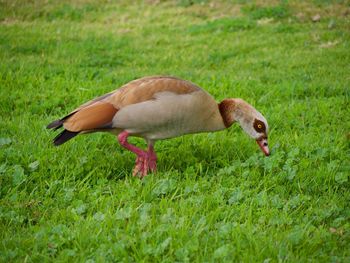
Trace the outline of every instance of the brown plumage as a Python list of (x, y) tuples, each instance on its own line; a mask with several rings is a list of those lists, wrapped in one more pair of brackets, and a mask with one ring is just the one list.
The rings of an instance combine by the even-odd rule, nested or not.
[[(54, 139), (54, 144), (59, 145), (82, 133), (88, 133), (98, 131), (106, 131), (116, 134), (120, 143), (123, 147), (132, 151), (138, 156), (134, 173), (143, 176), (147, 174), (148, 170), (155, 171), (156, 167), (156, 157), (153, 147), (155, 141), (191, 133), (215, 131), (224, 129), (232, 125), (236, 120), (251, 137), (258, 139), (263, 135), (267, 138), (267, 123), (264, 117), (250, 105), (240, 99), (226, 99), (218, 105), (212, 96), (193, 83), (175, 77), (155, 76), (138, 79), (130, 82), (112, 92), (85, 103), (66, 116), (49, 124), (47, 127), (51, 129), (57, 129), (63, 126), (65, 130)], [(126, 142), (128, 136), (136, 136), (144, 138), (149, 146), (148, 151), (144, 151)], [(253, 126), (258, 122), (264, 123), (264, 134)], [(264, 153), (268, 155), (268, 148)]]

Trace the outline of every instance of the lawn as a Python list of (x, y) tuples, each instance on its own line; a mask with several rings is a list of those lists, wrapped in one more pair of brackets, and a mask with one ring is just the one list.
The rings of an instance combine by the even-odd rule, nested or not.
[[(284, 262), (350, 262), (350, 3), (346, 1), (200, 1), (196, 0), (160, 1), (57, 1), (21, 1), (0, 0), (0, 262)], [(242, 97), (264, 114), (269, 123), (270, 158), (264, 157), (257, 145), (236, 125), (227, 130), (215, 133), (189, 135), (156, 143), (155, 148), (158, 154), (158, 173), (149, 175), (142, 180), (132, 176), (135, 156), (119, 146), (111, 134), (95, 134), (78, 137), (60, 147), (54, 147), (51, 142), (56, 133), (45, 129), (46, 125), (88, 100), (115, 89), (128, 81), (147, 75), (173, 75), (195, 82), (209, 92), (219, 101), (227, 97)], [(139, 147), (145, 147), (143, 140), (131, 139)]]

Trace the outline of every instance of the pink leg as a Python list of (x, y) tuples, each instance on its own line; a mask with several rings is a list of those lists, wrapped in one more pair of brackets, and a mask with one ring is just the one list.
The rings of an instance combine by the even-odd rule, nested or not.
[(118, 136), (118, 140), (121, 145), (125, 148), (131, 151), (137, 155), (135, 167), (133, 171), (133, 175), (135, 176), (140, 173), (141, 178), (147, 175), (148, 170), (155, 172), (156, 170), (156, 162), (157, 158), (152, 145), (149, 146), (148, 151), (143, 151), (145, 150), (140, 149), (133, 145), (128, 143), (127, 139), (129, 135), (130, 134), (126, 131), (122, 131)]
[(156, 163), (157, 159), (156, 153), (155, 153), (153, 145), (149, 145), (148, 148), (149, 164), (149, 168), (152, 172), (156, 172), (157, 167)]

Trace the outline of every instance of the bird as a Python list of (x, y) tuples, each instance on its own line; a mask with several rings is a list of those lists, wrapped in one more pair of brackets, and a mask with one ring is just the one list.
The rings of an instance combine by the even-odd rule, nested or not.
[[(99, 132), (108, 132), (114, 134), (122, 147), (136, 154), (135, 166), (133, 170), (133, 175), (142, 178), (149, 173), (155, 173), (157, 169), (157, 157), (154, 147), (156, 141), (195, 133), (220, 131), (230, 127), (237, 122), (241, 127), (251, 138), (255, 139), (262, 151), (266, 156), (270, 155), (268, 144), (268, 124), (264, 116), (251, 105), (240, 98), (227, 98), (218, 103), (208, 92), (192, 82), (171, 76), (146, 76), (132, 81), (109, 93), (86, 102), (65, 116), (50, 123), (46, 128), (55, 130), (64, 128), (53, 140), (53, 145), (59, 146), (80, 134)], [(128, 136), (143, 138), (147, 144), (147, 149), (141, 149), (128, 142)]]

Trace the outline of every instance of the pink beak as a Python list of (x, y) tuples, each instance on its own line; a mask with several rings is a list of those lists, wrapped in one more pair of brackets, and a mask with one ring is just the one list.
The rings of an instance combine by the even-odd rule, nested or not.
[(261, 149), (265, 155), (265, 156), (269, 156), (270, 155), (270, 151), (269, 151), (267, 138), (260, 138), (262, 139), (257, 139), (256, 141)]

